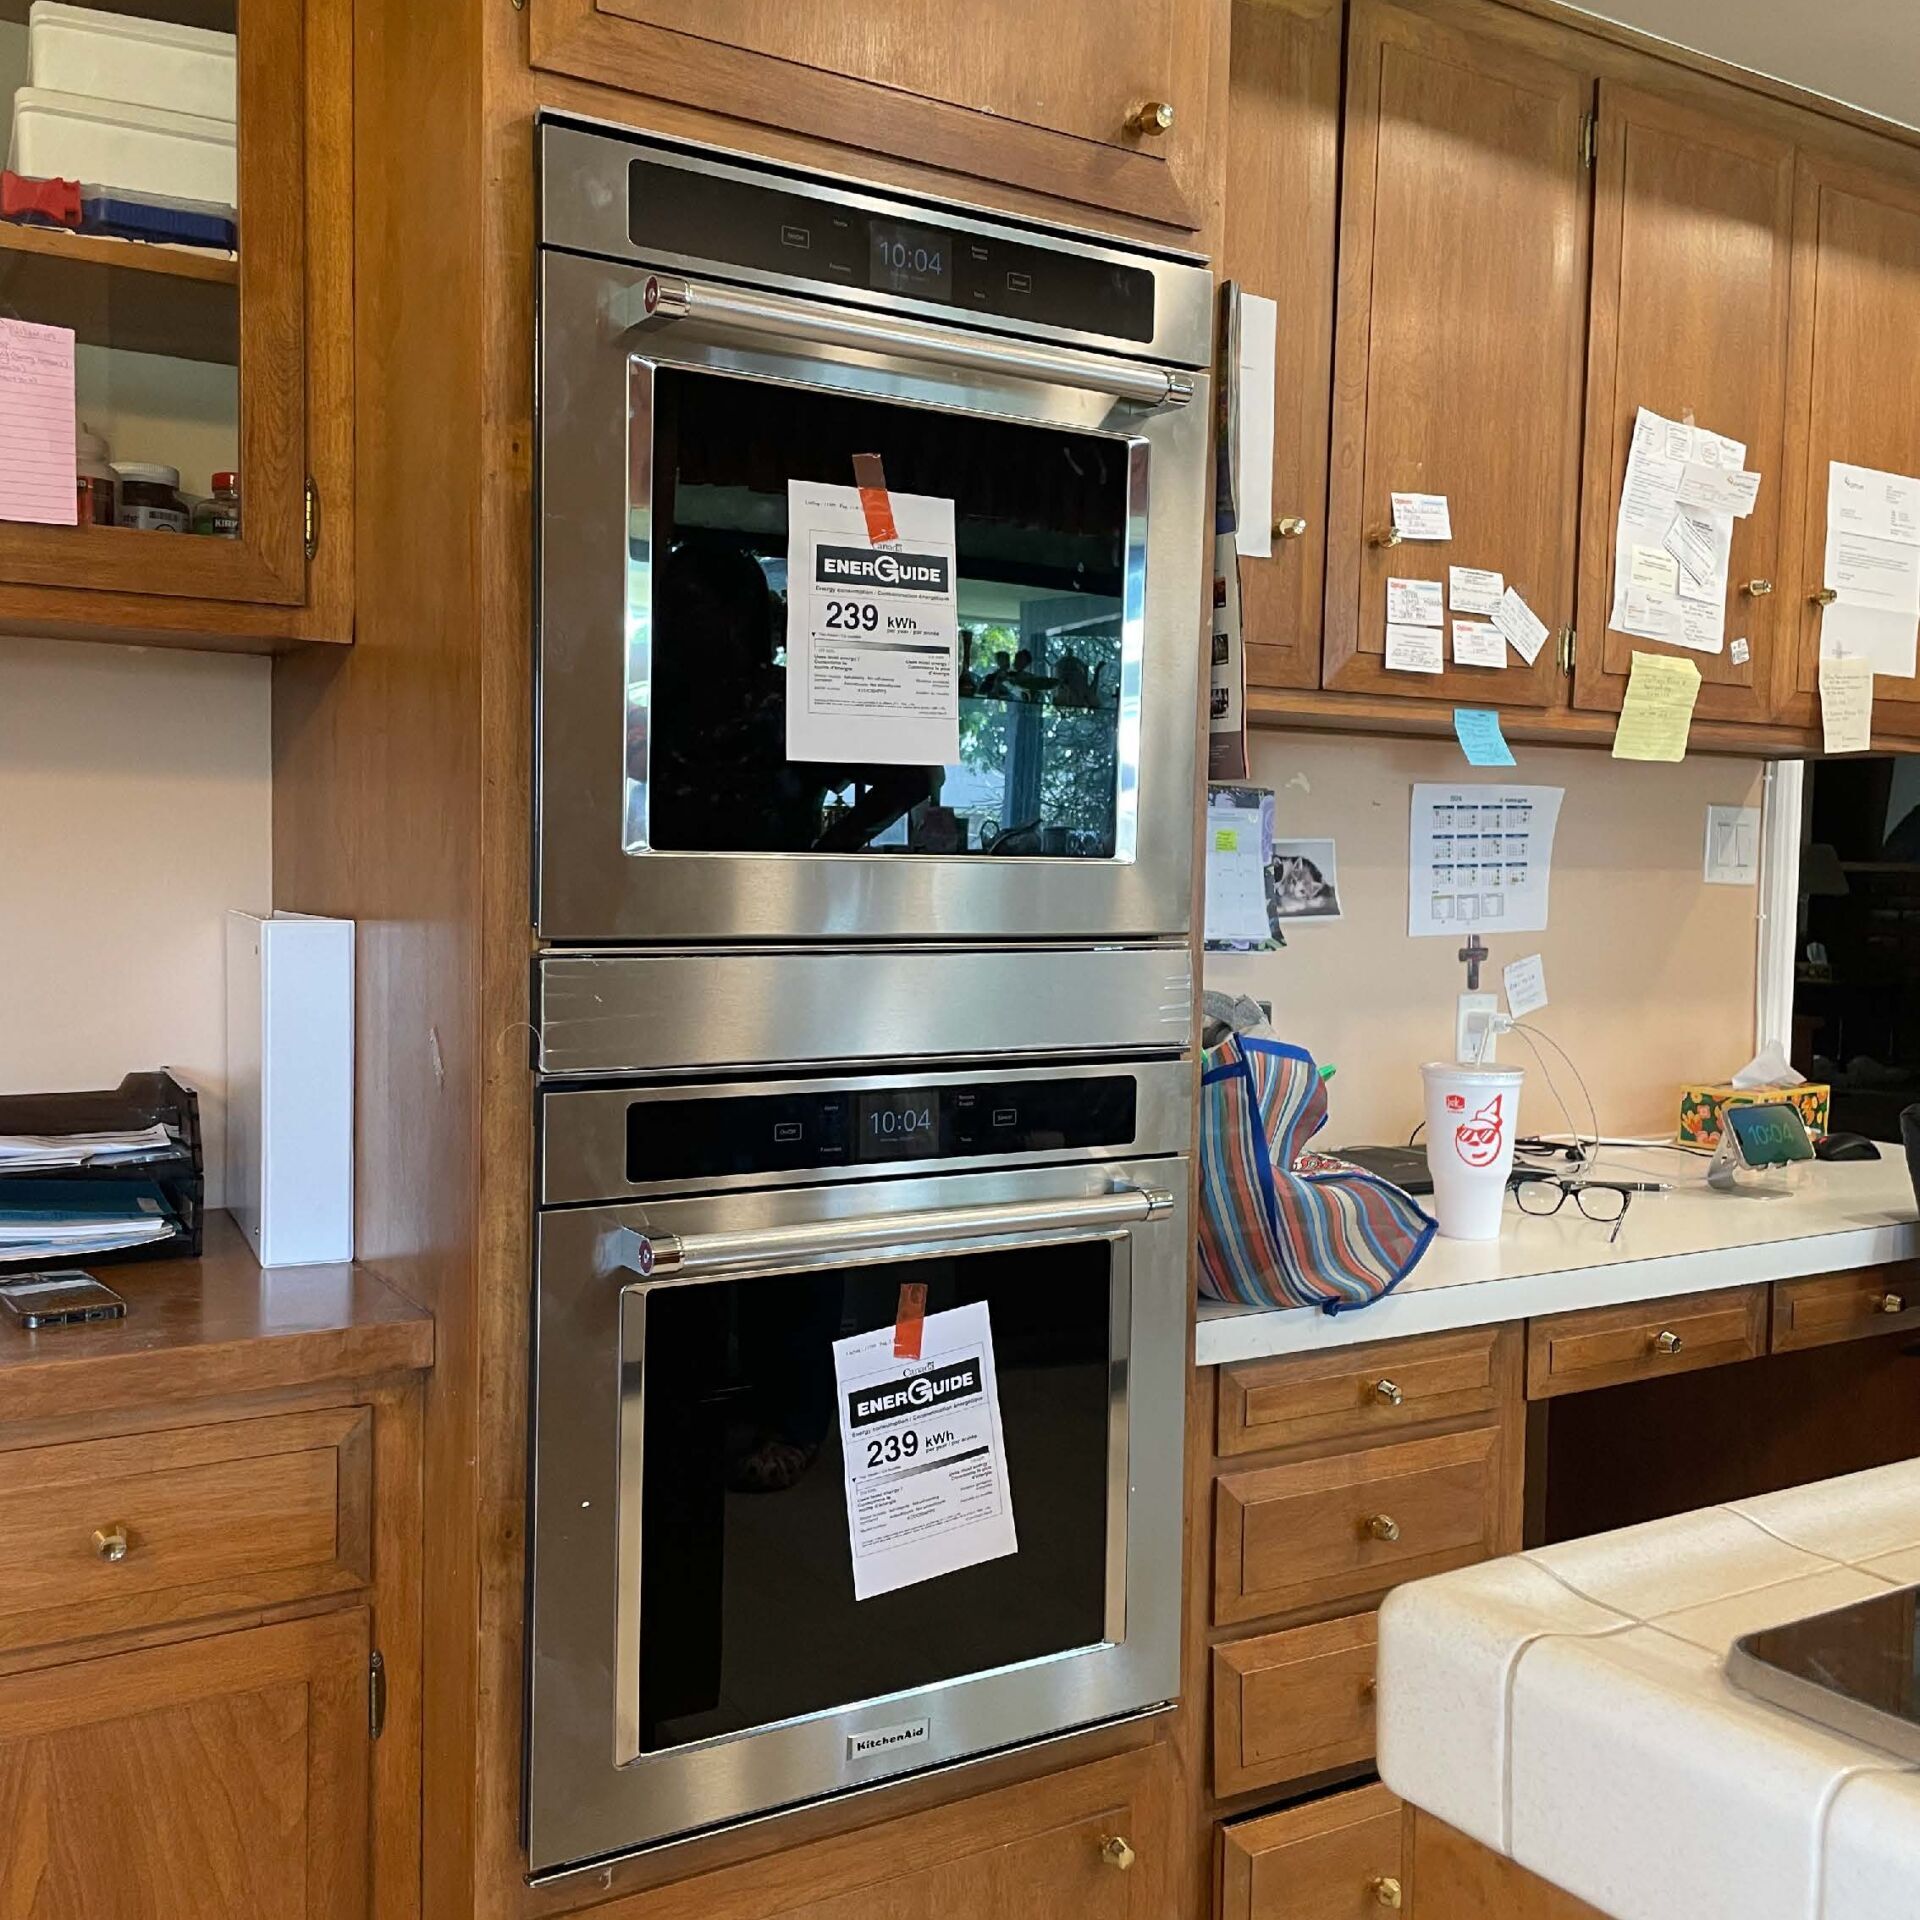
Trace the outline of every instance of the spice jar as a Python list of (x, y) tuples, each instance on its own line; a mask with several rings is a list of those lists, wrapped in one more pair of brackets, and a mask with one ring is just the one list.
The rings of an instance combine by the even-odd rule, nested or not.
[(113, 526), (116, 521), (116, 503), (117, 485), (113, 468), (109, 462), (110, 449), (105, 439), (90, 432), (83, 421), (78, 425), (76, 437), (77, 524), (81, 526)]
[(192, 531), (196, 534), (235, 539), (240, 536), (240, 499), (237, 474), (228, 470), (213, 474), (213, 496), (195, 504), (192, 510)]
[(125, 462), (113, 465), (120, 484), (117, 524), (125, 527), (185, 533), (189, 528), (189, 511), (179, 491), (179, 470), (160, 464)]

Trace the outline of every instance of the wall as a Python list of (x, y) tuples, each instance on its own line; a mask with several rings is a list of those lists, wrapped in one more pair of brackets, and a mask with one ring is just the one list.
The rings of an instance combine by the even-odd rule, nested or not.
[[(1757, 891), (1703, 883), (1706, 805), (1759, 805), (1760, 767), (1752, 761), (1699, 757), (1676, 767), (1627, 765), (1591, 750), (1519, 748), (1508, 781), (1564, 787), (1547, 933), (1486, 938), (1493, 957), (1481, 983), (1498, 989), (1501, 965), (1536, 952), (1543, 956), (1550, 1005), (1531, 1021), (1571, 1054), (1592, 1093), (1604, 1132), (1633, 1134), (1671, 1129), (1682, 1077), (1723, 1078), (1753, 1053)], [(1284, 952), (1206, 956), (1207, 985), (1272, 1000), (1276, 1031), (1337, 1066), (1323, 1144), (1405, 1140), (1419, 1118), (1419, 1062), (1451, 1055), (1455, 1000), (1466, 984), (1455, 940), (1406, 934), (1410, 786), (1416, 781), (1459, 782), (1470, 775), (1453, 743), (1332, 738), (1264, 730), (1252, 736), (1253, 780), (1276, 791), (1280, 837), (1335, 837), (1344, 919), (1290, 929)], [(1527, 1128), (1555, 1132), (1568, 1124), (1531, 1072), (1524, 1105)], [(1548, 1048), (1544, 1050), (1581, 1127), (1589, 1124), (1577, 1087)], [(1500, 1042), (1500, 1059), (1533, 1068), (1526, 1043), (1511, 1035)]]
[(202, 1089), (211, 1205), (219, 1204), (224, 1133), (224, 915), (230, 907), (265, 910), (271, 894), (269, 662), (265, 659), (32, 640), (0, 641), (0, 1092), (113, 1085), (125, 1071), (171, 1065)]

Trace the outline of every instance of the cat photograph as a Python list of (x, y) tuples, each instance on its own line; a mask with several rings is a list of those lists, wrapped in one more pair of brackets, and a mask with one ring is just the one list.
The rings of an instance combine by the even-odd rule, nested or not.
[(1275, 921), (1331, 920), (1341, 918), (1333, 841), (1275, 841), (1266, 874), (1269, 908)]

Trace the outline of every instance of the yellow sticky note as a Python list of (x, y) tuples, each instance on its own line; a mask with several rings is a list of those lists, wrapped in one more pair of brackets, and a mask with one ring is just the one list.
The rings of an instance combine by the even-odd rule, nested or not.
[(1231, 828), (1217, 828), (1214, 833), (1213, 850), (1218, 853), (1235, 853), (1238, 847), (1238, 830)]
[(1634, 652), (1627, 691), (1611, 753), (1615, 758), (1641, 761), (1680, 762), (1686, 757), (1691, 720), (1701, 683), (1699, 667), (1689, 658)]

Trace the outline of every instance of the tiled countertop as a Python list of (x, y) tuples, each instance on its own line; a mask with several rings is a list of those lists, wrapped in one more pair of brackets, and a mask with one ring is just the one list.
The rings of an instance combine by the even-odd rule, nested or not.
[(1736, 1692), (1723, 1673), (1727, 1647), (1739, 1636), (1920, 1581), (1920, 1460), (1502, 1559), (1395, 1590), (1380, 1612), (1378, 1748), (1381, 1777), (1400, 1796), (1619, 1920), (1909, 1920), (1920, 1911), (1920, 1770)]
[(1509, 1195), (1504, 1231), (1496, 1242), (1463, 1242), (1436, 1237), (1421, 1262), (1393, 1294), (1365, 1308), (1332, 1316), (1310, 1309), (1264, 1311), (1202, 1301), (1196, 1337), (1196, 1359), (1202, 1366), (1327, 1348), (1869, 1266), (1920, 1256), (1920, 1212), (1903, 1157), (1889, 1148), (1877, 1162), (1815, 1163), (1796, 1190), (1782, 1197), (1719, 1193), (1707, 1188), (1705, 1158), (1661, 1150), (1607, 1149), (1597, 1177), (1656, 1179), (1674, 1184), (1669, 1193), (1636, 1195), (1616, 1242), (1569, 1204), (1551, 1218), (1524, 1217)]

